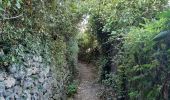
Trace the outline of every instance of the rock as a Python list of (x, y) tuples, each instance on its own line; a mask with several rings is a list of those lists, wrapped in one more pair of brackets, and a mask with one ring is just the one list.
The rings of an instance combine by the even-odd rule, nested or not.
[(31, 96), (31, 100), (39, 100), (38, 95), (39, 94), (35, 93)]
[(33, 56), (33, 60), (36, 62), (42, 62), (42, 57), (40, 56)]
[(33, 56), (33, 61), (38, 62), (42, 62), (42, 57), (40, 56)]
[(19, 66), (15, 64), (13, 64), (13, 65), (9, 67), (10, 74), (11, 72), (12, 74), (17, 72), (17, 69)]
[(27, 60), (27, 61), (24, 65), (28, 66), (26, 67), (31, 67), (33, 61), (31, 60)]
[(25, 71), (21, 69), (21, 70), (14, 74), (14, 77), (17, 79), (24, 79), (25, 75)]
[(31, 94), (27, 93), (27, 99), (25, 100), (31, 100)]
[(4, 97), (0, 97), (0, 100), (5, 100), (5, 98)]
[(14, 93), (17, 94), (21, 95), (22, 93), (22, 89), (23, 91), (22, 87), (18, 86), (15, 86), (14, 89)]
[(14, 95), (15, 100), (21, 100), (20, 96), (17, 94)]
[(25, 66), (29, 66), (29, 64), (25, 62), (22, 64)]
[(47, 94), (46, 92), (43, 96), (44, 100), (48, 100), (49, 96), (48, 92)]
[(32, 74), (32, 70), (33, 69), (29, 68), (27, 70), (27, 76), (33, 75)]
[(36, 74), (39, 73), (39, 68), (35, 67), (33, 67), (32, 70), (32, 74)]
[(38, 84), (37, 86), (38, 88), (39, 94), (41, 94), (43, 90), (43, 88), (42, 84)]
[(4, 82), (0, 82), (0, 95), (4, 94), (2, 93), (5, 92), (5, 83)]
[(33, 60), (33, 55), (31, 54), (25, 54), (25, 58), (24, 56), (25, 61), (32, 60), (33, 62), (32, 58)]
[(13, 90), (11, 89), (6, 89), (4, 93), (4, 96), (7, 97), (11, 95), (12, 93), (13, 95)]
[(49, 74), (50, 68), (48, 65), (47, 67), (42, 70), (44, 71), (42, 71), (45, 76), (47, 76), (48, 72)]
[(30, 78), (26, 78), (26, 80), (24, 80), (24, 88), (29, 88), (33, 86), (33, 80)]
[(16, 80), (12, 77), (11, 76), (7, 77), (7, 79), (3, 82), (5, 82), (5, 86), (8, 88), (10, 88), (15, 85)]
[(46, 90), (50, 90), (51, 88), (51, 84), (48, 82), (47, 82), (43, 84), (43, 88)]
[(48, 82), (49, 80), (52, 84), (55, 80), (55, 79), (51, 77), (48, 77)]
[(4, 81), (6, 76), (6, 73), (4, 72), (3, 71), (0, 75), (0, 81)]
[(16, 79), (16, 81), (15, 85), (21, 85), (22, 84), (22, 80), (20, 80)]
[(24, 100), (31, 100), (31, 95), (29, 91), (25, 90), (24, 93), (24, 95), (26, 99)]
[(33, 62), (31, 65), (31, 67), (35, 67), (39, 68), (41, 64), (38, 62)]
[(54, 100), (57, 100), (61, 97), (60, 96), (59, 94), (55, 94), (53, 97)]
[(44, 100), (43, 97), (43, 93), (41, 92), (38, 93), (39, 97), (39, 100)]
[(40, 69), (39, 71), (39, 68), (35, 67), (30, 67), (32, 68), (28, 68), (27, 71), (27, 76), (28, 76), (39, 73)]
[(41, 70), (39, 74), (40, 79), (41, 78), (45, 78), (45, 76), (42, 70)]
[(1, 48), (0, 51), (0, 57), (4, 55), (4, 52)]
[(39, 93), (38, 92), (38, 87), (35, 87), (31, 89), (31, 94)]
[(41, 83), (45, 82), (44, 81), (44, 78), (42, 77), (41, 77), (37, 80)]
[(34, 82), (34, 85), (38, 86), (36, 85), (40, 84), (38, 81), (38, 80), (37, 78)]
[[(30, 53), (25, 53), (25, 52), (21, 54), (23, 55), (17, 54), (22, 59), (22, 63), (17, 63), (13, 64), (8, 67), (9, 73), (3, 68), (0, 69), (0, 100), (50, 100), (50, 98), (52, 98), (54, 94), (52, 89), (58, 90), (58, 87), (59, 87), (63, 84), (57, 84), (58, 80), (56, 80), (58, 76), (58, 73), (54, 78), (52, 71), (50, 70), (51, 66), (52, 65), (48, 65), (45, 63), (43, 63), (43, 59), (42, 56), (38, 56)], [(57, 88), (53, 88), (53, 87), (55, 84), (59, 85)], [(60, 97), (60, 95), (57, 91), (58, 95), (56, 96)], [(1, 55), (1, 51), (0, 49), (0, 53)], [(55, 79), (55, 83), (54, 81)]]
[(48, 89), (47, 92), (49, 97), (52, 97), (52, 93), (51, 89)]
[(4, 99), (9, 100), (15, 100), (14, 97), (15, 99), (14, 95), (16, 94), (13, 93), (11, 94)]
[(42, 62), (43, 61), (42, 56), (39, 56), (39, 62)]

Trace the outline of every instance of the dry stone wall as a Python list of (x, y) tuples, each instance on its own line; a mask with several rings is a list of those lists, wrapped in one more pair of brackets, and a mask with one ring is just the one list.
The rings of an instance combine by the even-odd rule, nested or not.
[[(38, 55), (34, 53), (28, 53), (24, 52), (21, 54), (17, 54), (21, 60), (21, 62), (19, 63), (12, 63), (5, 67), (3, 66), (0, 67), (0, 100), (60, 100), (64, 100), (66, 96), (64, 96), (65, 94), (64, 86), (68, 77), (68, 75), (69, 71), (68, 71), (66, 62), (64, 62), (60, 63), (60, 66), (55, 65), (55, 63), (44, 60), (44, 58), (40, 55)], [(2, 58), (5, 54), (2, 48), (0, 51), (0, 55)], [(64, 55), (59, 55), (62, 56)]]

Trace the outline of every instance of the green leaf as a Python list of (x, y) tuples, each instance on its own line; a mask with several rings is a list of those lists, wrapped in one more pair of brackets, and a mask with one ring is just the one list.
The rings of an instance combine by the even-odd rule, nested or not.
[(8, 1), (7, 6), (11, 7), (11, 3), (12, 2)]
[(155, 41), (159, 41), (166, 38), (166, 37), (170, 36), (170, 30), (161, 32), (156, 36), (155, 36), (153, 40)]
[(0, 7), (0, 12), (4, 10), (4, 9)]
[(169, 9), (167, 10), (162, 12), (158, 14), (157, 15), (158, 18), (170, 18), (170, 10)]
[(16, 6), (19, 10), (21, 7), (20, 3), (18, 2), (20, 1), (17, 1)]
[(3, 6), (0, 2), (0, 12), (4, 10), (3, 7)]
[(12, 61), (14, 62), (15, 61), (15, 57), (13, 55), (12, 57)]

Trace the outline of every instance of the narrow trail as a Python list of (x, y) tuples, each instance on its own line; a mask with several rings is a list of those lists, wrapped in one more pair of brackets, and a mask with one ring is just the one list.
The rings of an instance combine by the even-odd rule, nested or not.
[(73, 100), (100, 100), (98, 96), (98, 94), (100, 91), (101, 86), (98, 83), (97, 85), (97, 81), (96, 76), (98, 76), (94, 66), (90, 64), (86, 64), (86, 63), (81, 62), (80, 61), (78, 70), (79, 72), (79, 76), (80, 84), (79, 84), (77, 93), (74, 98)]

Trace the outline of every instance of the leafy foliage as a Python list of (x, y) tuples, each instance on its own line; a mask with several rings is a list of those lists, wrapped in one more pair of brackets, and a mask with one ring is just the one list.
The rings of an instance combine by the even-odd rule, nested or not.
[[(166, 59), (167, 49), (167, 45), (163, 41), (155, 42), (152, 39), (162, 31), (167, 30), (166, 24), (168, 19), (167, 17), (157, 17), (157, 21), (155, 16), (166, 16), (170, 13), (167, 12), (163, 14), (157, 15), (158, 12), (162, 11), (165, 7), (167, 0), (108, 0), (100, 1), (102, 0), (95, 1), (97, 0), (88, 0), (84, 2), (85, 7), (90, 8), (89, 10), (86, 9), (90, 17), (90, 21), (89, 19), (91, 33), (97, 37), (98, 44), (102, 53), (103, 61), (101, 71), (103, 82), (113, 87), (117, 94), (117, 99), (126, 99), (130, 98), (132, 100), (149, 98), (149, 99), (163, 98), (162, 94), (161, 82), (163, 82), (163, 77), (166, 77), (166, 73), (165, 75), (161, 69), (163, 65), (165, 67), (168, 62), (161, 62)], [(157, 74), (161, 75), (163, 76), (158, 77)]]
[(10, 64), (15, 63), (17, 64), (22, 62), (23, 59), (21, 55), (26, 54), (34, 54), (40, 56), (42, 56), (43, 60), (48, 65), (52, 64), (56, 66), (51, 66), (52, 71), (56, 74), (55, 79), (63, 83), (63, 84), (68, 82), (70, 77), (68, 76), (73, 76), (74, 70), (73, 70), (76, 65), (77, 61), (77, 55), (78, 51), (76, 35), (77, 35), (77, 25), (81, 17), (81, 15), (78, 10), (78, 6), (77, 1), (67, 1), (69, 0), (64, 1), (58, 0), (0, 0), (0, 54), (2, 50), (5, 54), (0, 57), (0, 66), (3, 65), (2, 67), (10, 67)]
[(68, 85), (67, 90), (67, 95), (70, 97), (74, 95), (77, 91), (78, 87), (78, 85), (76, 81), (74, 81), (74, 82)]
[[(108, 86), (110, 86), (116, 91), (118, 99), (128, 99), (133, 100), (140, 99), (144, 100), (167, 99), (168, 91), (170, 91), (168, 84), (169, 84), (169, 55), (170, 51), (169, 32), (170, 28), (169, 23), (170, 14), (168, 10), (157, 15), (157, 13), (165, 9), (165, 6), (168, 0), (80, 0), (29, 0), (1, 0), (0, 5), (0, 66), (8, 67), (12, 63), (18, 63), (23, 62), (19, 54), (30, 53), (41, 55), (44, 61), (53, 62), (58, 69), (55, 69), (56, 73), (60, 73), (63, 67), (66, 63), (69, 67), (68, 69), (73, 76), (75, 72), (75, 67), (77, 63), (78, 43), (79, 41), (80, 51), (80, 56), (84, 56), (86, 59), (90, 59), (95, 56), (99, 57), (101, 78), (102, 82)], [(77, 31), (78, 24), (83, 14), (90, 15), (88, 31), (84, 34), (84, 38), (77, 40), (78, 29)], [(68, 94), (71, 95), (76, 92), (76, 85), (71, 83), (68, 87)], [(90, 52), (86, 52), (89, 48)]]
[[(160, 18), (162, 19), (151, 21), (153, 22), (146, 22), (146, 23), (142, 28), (134, 27), (131, 30), (125, 37), (125, 41), (123, 43), (123, 48), (122, 57), (120, 57), (121, 61), (118, 65), (121, 66), (125, 69), (123, 70), (119, 67), (117, 68), (120, 70), (117, 74), (121, 76), (121, 73), (124, 73), (126, 82), (124, 82), (121, 79), (124, 77), (120, 77), (120, 81), (126, 84), (124, 86), (128, 88), (127, 94), (128, 92), (129, 97), (131, 100), (140, 99), (147, 99), (151, 100), (167, 98), (162, 92), (165, 91), (164, 88), (164, 83), (167, 77), (168, 71), (170, 70), (168, 66), (169, 61), (168, 60), (168, 56), (167, 52), (169, 48), (162, 40), (158, 43), (157, 43), (152, 40), (155, 36), (159, 37), (158, 33), (166, 28), (167, 19), (165, 18)], [(123, 87), (121, 86), (119, 85), (119, 87)]]
[(169, 30), (167, 31), (160, 32), (156, 37), (155, 36), (153, 40), (158, 41), (167, 37), (169, 37), (170, 31)]

